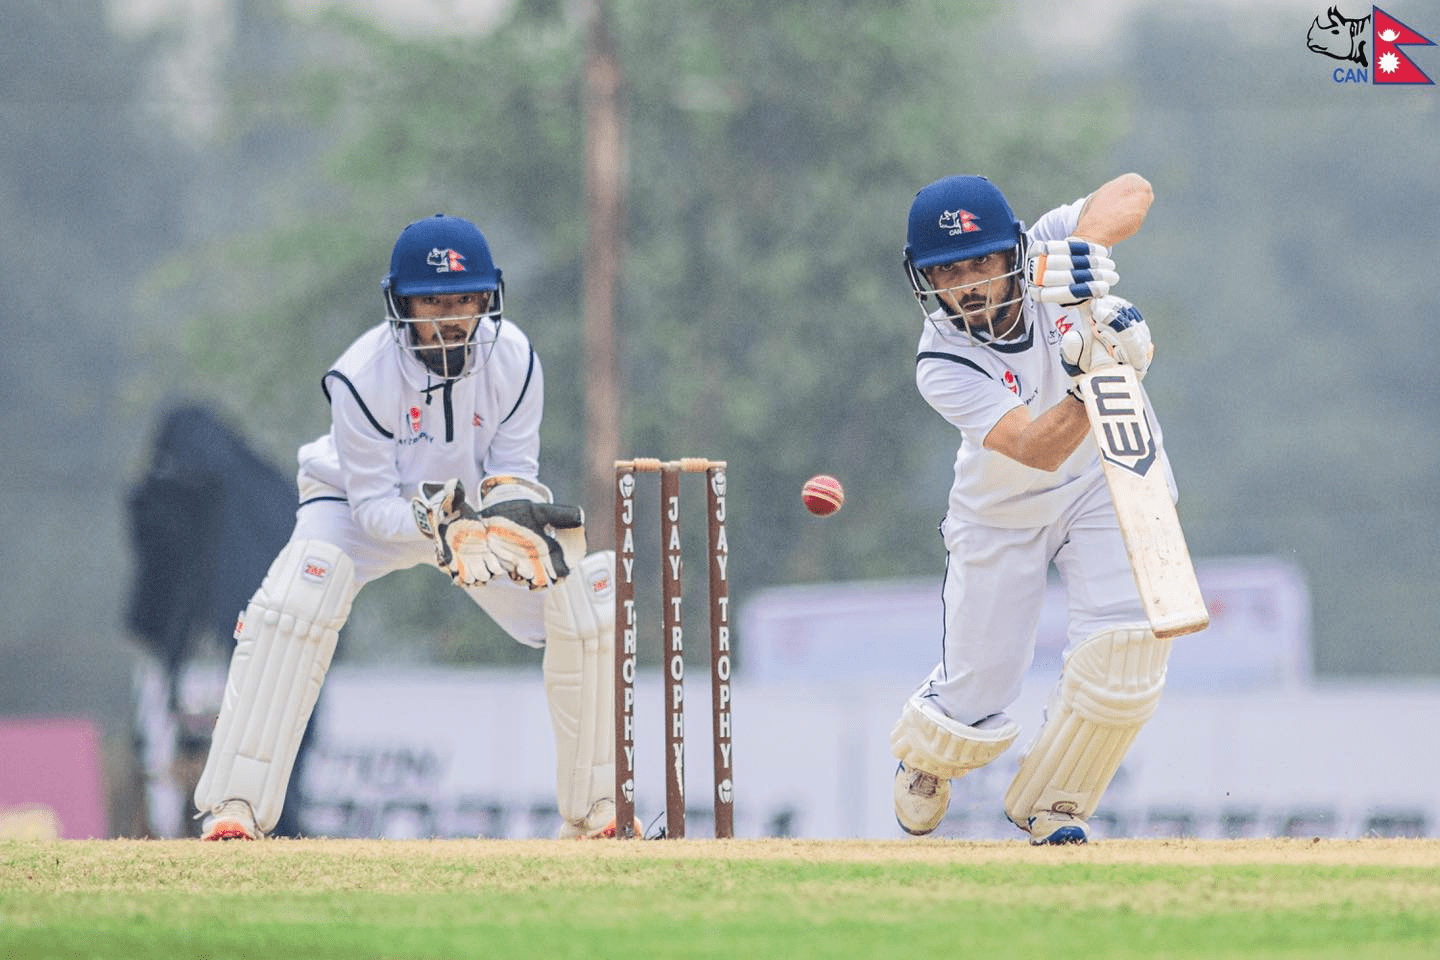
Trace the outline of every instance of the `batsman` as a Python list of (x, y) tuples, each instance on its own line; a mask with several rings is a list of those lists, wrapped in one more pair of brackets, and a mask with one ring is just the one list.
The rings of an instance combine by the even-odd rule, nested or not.
[[(1017, 740), (1022, 729), (1008, 714), (1032, 661), (1049, 568), (1053, 563), (1067, 593), (1068, 627), (1062, 674), (1004, 799), (1005, 814), (1035, 845), (1087, 843), (1090, 819), (1133, 740), (1158, 706), (1171, 642), (1157, 637), (1146, 616), (1077, 382), (1095, 370), (1121, 363), (1143, 377), (1154, 354), (1149, 330), (1134, 305), (1109, 293), (1119, 279), (1109, 252), (1141, 227), (1154, 197), (1149, 182), (1131, 172), (1108, 182), (1088, 196), (1045, 213), (1027, 230), (995, 184), (980, 176), (949, 176), (921, 188), (910, 207), (903, 264), (924, 318), (916, 362), (916, 383), (926, 402), (961, 433), (947, 510), (939, 529), (948, 554), (943, 583), (944, 628), (941, 660), (905, 703), (890, 735), (898, 761), (892, 792), (898, 823), (910, 835), (930, 834), (947, 814), (952, 780), (995, 760)], [(1174, 502), (1174, 481), (1165, 462), (1163, 492)]]
[(581, 509), (557, 504), (538, 476), (544, 386), (540, 362), (524, 332), (502, 316), (504, 283), (483, 233), (467, 219), (440, 214), (410, 223), (398, 236), (381, 288), (386, 318), (359, 337), (320, 380), (332, 415), (329, 432), (298, 450), (298, 505), (294, 531), (240, 617), (222, 704), (205, 767), (194, 794), (204, 840), (259, 839), (276, 824), (292, 767), (352, 603), (364, 584), (393, 571), (423, 565), (439, 567), (518, 643), (544, 648), (541, 671), (556, 743), (556, 785), (561, 837), (594, 837), (614, 834), (613, 551), (587, 553)]

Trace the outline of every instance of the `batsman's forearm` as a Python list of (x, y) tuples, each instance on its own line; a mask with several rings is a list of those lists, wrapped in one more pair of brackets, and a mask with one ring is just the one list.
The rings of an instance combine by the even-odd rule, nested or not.
[(1082, 403), (1068, 395), (1058, 404), (1031, 421), (1024, 406), (1017, 406), (1001, 420), (986, 438), (985, 446), (1031, 468), (1052, 472), (1058, 469), (1090, 433), (1088, 417)]

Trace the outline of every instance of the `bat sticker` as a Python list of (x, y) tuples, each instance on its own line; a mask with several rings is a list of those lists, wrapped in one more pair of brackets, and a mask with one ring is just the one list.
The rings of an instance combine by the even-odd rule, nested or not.
[(1104, 459), (1143, 478), (1156, 461), (1158, 451), (1150, 425), (1137, 395), (1131, 392), (1127, 379), (1121, 376), (1096, 375), (1091, 378), (1099, 429), (1097, 433), (1101, 454)]

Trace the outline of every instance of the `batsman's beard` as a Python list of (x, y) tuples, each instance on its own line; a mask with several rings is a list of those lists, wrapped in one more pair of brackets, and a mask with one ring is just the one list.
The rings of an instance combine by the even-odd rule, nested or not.
[(968, 297), (961, 300), (958, 307), (947, 303), (954, 316), (953, 321), (958, 328), (979, 342), (1003, 341), (1017, 334), (1022, 322), (1019, 298), (1013, 298), (1015, 284), (1013, 278), (1006, 284), (1005, 294), (997, 301), (989, 297)]

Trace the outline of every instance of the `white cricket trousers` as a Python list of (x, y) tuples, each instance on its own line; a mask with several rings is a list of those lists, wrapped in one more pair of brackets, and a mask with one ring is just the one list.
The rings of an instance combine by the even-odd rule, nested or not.
[(919, 692), (936, 699), (938, 706), (953, 719), (969, 725), (1007, 709), (1018, 697), (1034, 656), (1038, 625), (1046, 590), (1049, 565), (1054, 562), (1067, 596), (1067, 650), (1104, 629), (1147, 622), (1104, 479), (1097, 479), (1054, 524), (1036, 528), (1000, 528), (963, 521), (948, 515), (940, 528), (948, 553), (943, 595), (944, 623), (942, 657)]
[[(346, 553), (355, 565), (356, 591), (368, 582), (395, 571), (423, 565), (438, 570), (433, 545), (428, 541), (381, 541), (368, 536), (354, 520), (348, 503), (334, 500), (316, 500), (299, 507), (292, 539), (316, 539), (336, 545)], [(545, 590), (533, 591), (502, 576), (482, 586), (462, 588), (476, 604), (516, 641), (538, 649), (545, 644), (544, 615)]]

